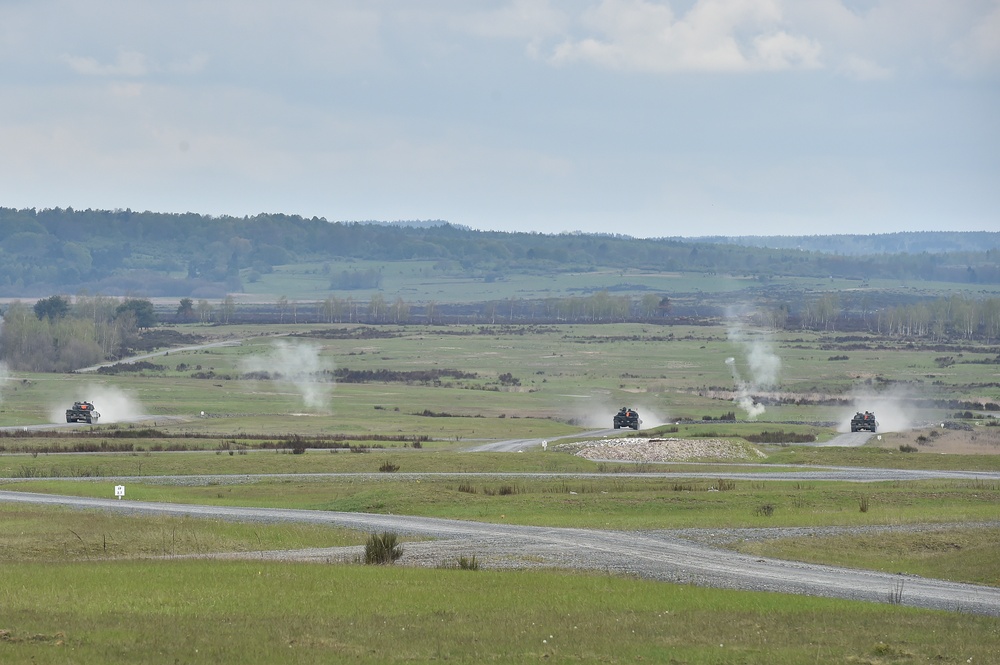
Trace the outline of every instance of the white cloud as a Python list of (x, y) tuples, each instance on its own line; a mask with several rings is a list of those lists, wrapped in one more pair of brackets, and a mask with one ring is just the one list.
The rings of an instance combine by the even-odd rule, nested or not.
[(837, 71), (849, 77), (865, 80), (879, 80), (898, 75), (914, 76), (959, 75), (987, 76), (995, 74), (1000, 64), (1000, 0), (870, 0), (863, 2), (843, 0), (815, 0), (808, 2), (782, 0), (784, 18), (799, 31), (822, 44), (825, 61)]
[(700, 0), (685, 14), (677, 17), (669, 4), (655, 3), (648, 0), (602, 0), (599, 6), (581, 15), (581, 22), (588, 35), (565, 40), (554, 48), (551, 59), (553, 63), (589, 62), (605, 68), (652, 72), (697, 71), (718, 71), (729, 72), (819, 67), (821, 46), (815, 40), (789, 31), (783, 20), (781, 8), (777, 0)]
[(588, 6), (570, 5), (567, 11), (572, 27), (547, 51), (549, 61), (560, 66), (578, 62), (612, 70), (654, 73), (693, 72), (746, 72), (822, 68), (860, 80), (883, 80), (903, 71), (919, 74), (942, 72), (972, 76), (995, 74), (1000, 64), (1000, 0), (872, 0), (868, 2), (837, 0), (696, 0), (689, 5), (673, 0), (600, 0)]
[(849, 54), (844, 57), (839, 69), (843, 73), (852, 78), (863, 81), (884, 80), (892, 77), (892, 71), (858, 55)]
[(956, 67), (964, 74), (975, 74), (985, 71), (991, 71), (995, 73), (1000, 67), (1000, 1), (994, 1), (992, 10), (976, 22), (974, 26), (966, 36), (959, 39), (954, 48)]
[(546, 0), (514, 0), (496, 9), (479, 13), (463, 14), (449, 19), (457, 28), (478, 36), (525, 39), (532, 42), (561, 33), (567, 28), (568, 15), (556, 9)]
[(65, 59), (67, 63), (75, 72), (88, 76), (117, 77), (141, 77), (148, 73), (149, 68), (144, 54), (133, 51), (120, 51), (114, 61), (109, 63), (102, 63), (97, 58), (84, 56), (67, 55)]
[(168, 3), (132, 0), (0, 2), (0, 175), (5, 205), (96, 207), (235, 214), (277, 211), (339, 219), (441, 218), (482, 228), (604, 232), (620, 221), (635, 236), (815, 228), (819, 223), (860, 232), (996, 224), (998, 137), (990, 110), (998, 102), (994, 78), (1000, 58), (1000, 0), (523, 0), (392, 2), (364, 0), (178, 0)]

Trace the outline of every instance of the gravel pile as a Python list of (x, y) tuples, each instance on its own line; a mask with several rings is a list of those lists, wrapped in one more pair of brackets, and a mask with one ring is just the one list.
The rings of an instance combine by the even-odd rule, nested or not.
[(561, 444), (555, 449), (569, 452), (594, 461), (660, 462), (704, 460), (742, 460), (757, 461), (767, 456), (751, 446), (720, 439), (640, 438), (635, 437), (613, 438), (576, 444)]

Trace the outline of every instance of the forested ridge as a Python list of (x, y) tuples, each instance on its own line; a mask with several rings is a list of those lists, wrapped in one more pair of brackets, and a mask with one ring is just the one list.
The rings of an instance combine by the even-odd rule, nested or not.
[[(516, 232), (479, 231), (445, 223), (330, 222), (324, 219), (270, 213), (241, 218), (119, 210), (25, 209), (0, 208), (0, 297), (45, 297), (54, 293), (91, 292), (100, 294), (221, 298), (240, 289), (248, 274), (270, 272), (275, 266), (298, 262), (349, 259), (392, 261), (419, 259), (446, 262), (450, 269), (478, 276), (489, 273), (584, 271), (605, 267), (665, 271), (730, 272), (766, 278), (781, 275), (870, 279), (884, 278), (991, 284), (1000, 283), (1000, 233), (943, 233), (927, 239), (931, 247), (959, 247), (955, 251), (858, 255), (846, 250), (865, 240), (856, 236), (825, 236), (826, 251), (760, 247), (676, 238), (638, 239), (616, 234), (544, 234)], [(882, 236), (871, 236), (868, 243), (879, 247)]]

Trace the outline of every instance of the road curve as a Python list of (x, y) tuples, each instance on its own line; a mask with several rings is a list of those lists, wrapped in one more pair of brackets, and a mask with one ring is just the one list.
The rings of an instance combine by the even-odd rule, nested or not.
[(514, 439), (495, 441), (466, 448), (464, 452), (520, 452), (526, 450), (541, 449), (543, 442), (550, 444), (556, 441), (571, 438), (585, 439), (605, 436), (617, 430), (609, 428), (553, 437), (546, 439), (535, 438), (521, 439)]
[[(0, 501), (64, 506), (81, 509), (96, 509), (132, 514), (149, 514), (264, 522), (290, 521), (333, 525), (371, 532), (389, 530), (403, 534), (443, 539), (465, 547), (480, 547), (479, 556), (538, 556), (554, 565), (635, 575), (650, 579), (723, 588), (780, 592), (887, 603), (1000, 617), (1000, 588), (973, 585), (870, 571), (847, 569), (748, 556), (663, 533), (628, 532), (507, 525), (423, 517), (303, 510), (193, 505), (92, 498), (0, 491)], [(418, 552), (426, 543), (414, 543)]]
[(123, 364), (132, 363), (166, 355), (172, 353), (176, 353), (190, 351), (196, 351), (211, 348), (231, 346), (237, 346), (243, 343), (244, 339), (231, 339), (181, 347), (167, 348), (157, 351), (99, 364), (74, 370), (77, 373), (88, 373), (95, 372), (104, 367), (109, 367), (119, 364)]

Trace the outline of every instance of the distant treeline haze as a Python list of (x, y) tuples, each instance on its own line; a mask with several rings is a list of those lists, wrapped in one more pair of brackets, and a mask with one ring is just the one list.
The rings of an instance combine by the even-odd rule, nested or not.
[[(606, 268), (746, 275), (766, 280), (774, 276), (842, 277), (852, 279), (887, 279), (1000, 284), (999, 233), (919, 233), (873, 237), (867, 244), (862, 236), (827, 237), (824, 252), (785, 248), (766, 248), (677, 239), (637, 239), (617, 234), (565, 234), (553, 235), (478, 231), (444, 223), (399, 224), (343, 222), (276, 214), (237, 218), (124, 210), (22, 209), (0, 208), (0, 297), (38, 297), (53, 293), (142, 294), (148, 297), (222, 298), (281, 265), (349, 259), (382, 261), (429, 260), (445, 275), (484, 278), (520, 273), (539, 274), (596, 270)], [(375, 272), (358, 271), (331, 275), (331, 289), (378, 288), (380, 276)], [(890, 239), (904, 248), (947, 248), (952, 251), (851, 255), (859, 246), (890, 247)]]

